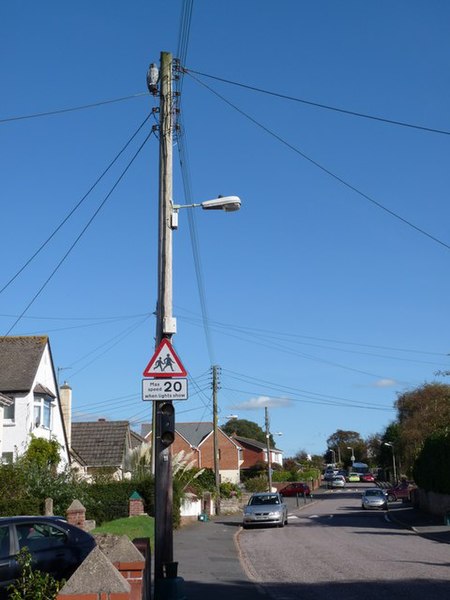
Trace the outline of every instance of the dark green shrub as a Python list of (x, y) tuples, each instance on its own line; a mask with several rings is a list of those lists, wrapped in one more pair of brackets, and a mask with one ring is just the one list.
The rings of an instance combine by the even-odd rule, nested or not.
[(229, 482), (225, 482), (220, 484), (220, 496), (223, 498), (241, 497), (242, 493), (238, 486), (236, 484)]
[(450, 463), (450, 431), (436, 433), (426, 439), (421, 451), (415, 461), (413, 468), (413, 474), (414, 480), (419, 487), (427, 491), (431, 491), (444, 494), (450, 494), (450, 471), (448, 467)]
[(246, 490), (251, 493), (258, 492), (263, 492), (268, 490), (268, 481), (267, 477), (263, 476), (259, 476), (246, 481), (245, 486)]

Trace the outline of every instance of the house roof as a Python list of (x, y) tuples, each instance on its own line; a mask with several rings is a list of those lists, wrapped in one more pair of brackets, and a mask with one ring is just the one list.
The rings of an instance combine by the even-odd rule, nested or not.
[[(233, 434), (232, 438), (238, 442), (240, 443), (249, 445), (254, 447), (255, 448), (265, 451), (267, 450), (267, 444), (264, 443), (257, 440), (239, 436)], [(280, 452), (282, 451), (274, 447), (270, 450), (276, 452)]]
[(131, 446), (133, 449), (139, 446), (143, 443), (146, 443), (146, 440), (140, 435), (136, 432), (130, 429)]
[[(192, 422), (190, 423), (175, 423), (175, 431), (181, 436), (194, 448), (198, 448), (205, 439), (207, 437), (213, 432), (213, 422)], [(151, 424), (143, 424), (141, 427), (141, 435), (144, 436), (148, 435), (151, 431)], [(233, 442), (237, 447), (238, 445), (234, 438), (229, 436), (218, 427), (219, 431)]]
[(193, 447), (198, 447), (202, 442), (213, 430), (213, 424), (210, 422), (196, 422), (192, 423), (176, 423), (175, 428), (178, 433)]
[(45, 348), (48, 343), (48, 336), (5, 336), (0, 338), (0, 390), (5, 393), (10, 392), (29, 392), (32, 385)]
[(71, 439), (72, 449), (81, 459), (86, 466), (94, 466), (101, 467), (122, 465), (125, 453), (129, 446), (129, 434), (130, 430), (128, 421), (108, 421), (103, 420), (91, 422), (72, 422)]

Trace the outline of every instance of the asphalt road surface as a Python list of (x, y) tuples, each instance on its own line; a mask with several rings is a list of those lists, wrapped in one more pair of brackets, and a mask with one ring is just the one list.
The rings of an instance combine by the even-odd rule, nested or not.
[(241, 531), (238, 536), (241, 560), (249, 578), (258, 583), (268, 595), (277, 600), (441, 600), (450, 598), (450, 563), (449, 546), (425, 539), (389, 520), (389, 512), (374, 510), (366, 511), (361, 509), (361, 490), (370, 485), (349, 484), (346, 489), (325, 491), (318, 495), (320, 501), (303, 505), (301, 510), (296, 509), (296, 499), (285, 499), (290, 508), (289, 525), (283, 528), (260, 528)]

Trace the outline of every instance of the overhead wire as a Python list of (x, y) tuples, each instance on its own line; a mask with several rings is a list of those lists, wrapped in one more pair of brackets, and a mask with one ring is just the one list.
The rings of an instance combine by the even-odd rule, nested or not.
[(425, 236), (446, 249), (450, 251), (450, 245), (400, 215), (382, 204), (320, 163), (267, 127), (243, 110), (230, 101), (221, 94), (215, 90), (188, 71), (186, 73), (199, 84), (207, 89), (213, 94), (244, 117), (284, 145), (299, 155), (325, 173), (372, 204), (417, 232)]
[(182, 69), (188, 74), (192, 73), (218, 81), (253, 91), (299, 103), (315, 107), (349, 115), (403, 127), (410, 128), (427, 132), (445, 135), (450, 135), (450, 131), (446, 130), (423, 126), (403, 121), (395, 120), (368, 114), (321, 103), (311, 101), (272, 91), (230, 80), (217, 76), (201, 72), (185, 67)]
[[(225, 335), (230, 335), (228, 331), (234, 331), (248, 337), (243, 337), (239, 338), (257, 345), (261, 345), (254, 338), (264, 340), (272, 345), (274, 340), (280, 343), (300, 345), (304, 345), (333, 351), (385, 359), (396, 360), (403, 362), (411, 362), (420, 364), (437, 365), (436, 361), (428, 361), (411, 358), (405, 358), (378, 354), (345, 348), (339, 348), (302, 341), (303, 338), (310, 339), (316, 339), (322, 341), (332, 341), (333, 343), (350, 344), (352, 342), (341, 342), (337, 340), (324, 340), (321, 338), (316, 338), (280, 332), (265, 332), (262, 330), (244, 327), (240, 327), (230, 324), (226, 324), (213, 321), (211, 325), (215, 331), (219, 331)], [(195, 326), (200, 326), (199, 320), (183, 316), (179, 316), (179, 320), (189, 323)], [(430, 354), (444, 358), (446, 355), (443, 353), (431, 353), (423, 352), (423, 354)], [(372, 348), (377, 346), (373, 346), (362, 344), (354, 344), (355, 346)], [(397, 347), (390, 350), (400, 351)], [(417, 353), (420, 351), (409, 351)], [(404, 352), (408, 351), (402, 350)]]
[(0, 118), (0, 124), (5, 123), (24, 120), (50, 116), (93, 108), (106, 105), (125, 101), (148, 95), (147, 91), (138, 93), (122, 97), (76, 106), (63, 109), (55, 109), (55, 110), (16, 116), (14, 117)]
[[(210, 364), (215, 363), (214, 350), (210, 328), (206, 294), (195, 217), (194, 211), (188, 211), (188, 221), (193, 259), (205, 338)], [(193, 199), (189, 165), (189, 160), (186, 139), (186, 129), (183, 122), (182, 103), (183, 70), (176, 69), (178, 74), (175, 79), (176, 99), (179, 109), (177, 119), (177, 147), (185, 200), (186, 204), (193, 204)], [(181, 18), (177, 59), (174, 65), (182, 65), (186, 62), (188, 48), (193, 9), (193, 0), (184, 0)]]
[(26, 268), (39, 254), (47, 245), (70, 218), (84, 202), (91, 193), (112, 167), (138, 134), (150, 118), (149, 114), (143, 121), (121, 149), (87, 191), (77, 203), (69, 212), (53, 231), (31, 256), (7, 282), (0, 289), (0, 294), (2, 294), (17, 278)]
[(53, 270), (49, 276), (41, 286), (6, 333), (5, 336), (8, 336), (40, 295), (59, 269), (70, 254), (106, 203), (125, 175), (151, 136), (154, 131), (150, 131), (129, 162), (106, 196), (100, 204), (74, 241)]

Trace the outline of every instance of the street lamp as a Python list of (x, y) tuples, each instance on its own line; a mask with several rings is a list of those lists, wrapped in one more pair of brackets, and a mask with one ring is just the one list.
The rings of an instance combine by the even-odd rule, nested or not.
[(335, 455), (335, 451), (333, 449), (329, 448), (328, 447), (328, 451), (332, 453), (333, 461), (334, 466), (336, 463)]
[(351, 450), (351, 455), (352, 467), (355, 460), (354, 449), (351, 447), (347, 447), (347, 449)]
[(283, 435), (282, 432), (271, 433), (269, 430), (269, 422), (268, 409), (269, 408), (265, 407), (265, 424), (266, 444), (267, 460), (268, 482), (268, 491), (271, 492), (272, 490), (272, 477), (271, 456), (270, 439), (270, 435), (279, 435), (279, 436)]
[(383, 445), (390, 447), (392, 451), (393, 471), (394, 483), (398, 482), (397, 481), (397, 476), (396, 463), (395, 456), (394, 447), (393, 443), (387, 442), (383, 442)]

